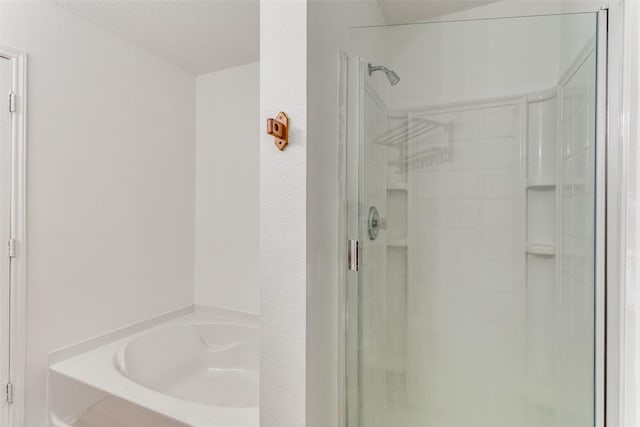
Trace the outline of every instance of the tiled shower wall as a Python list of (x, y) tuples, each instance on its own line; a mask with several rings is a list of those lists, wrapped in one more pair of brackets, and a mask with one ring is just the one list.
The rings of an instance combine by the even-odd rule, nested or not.
[(560, 287), (557, 292), (556, 363), (557, 427), (576, 427), (592, 424), (594, 352), (594, 269), (595, 155), (595, 51), (592, 51), (583, 63), (560, 89), (561, 109), (560, 113), (561, 139), (560, 209), (561, 213), (561, 246), (559, 255), (560, 269)]
[(386, 164), (386, 147), (377, 143), (381, 135), (385, 135), (387, 111), (372, 90), (368, 89), (364, 95), (364, 114), (363, 143), (366, 148), (361, 150), (360, 167), (360, 191), (359, 234), (362, 238), (362, 251), (361, 274), (359, 288), (360, 326), (359, 373), (360, 389), (363, 393), (360, 397), (360, 425), (374, 427), (386, 427), (388, 390), (386, 386), (387, 368), (387, 352), (388, 346), (386, 342), (387, 322), (386, 296), (387, 288), (386, 271), (387, 259), (386, 237), (383, 230), (375, 240), (368, 239), (367, 218), (369, 209), (373, 206), (378, 209), (380, 218), (386, 218), (386, 177), (384, 165)]
[[(424, 115), (429, 119), (452, 123), (453, 141), (452, 155), (447, 161), (409, 170), (409, 264), (407, 346), (407, 381), (408, 427), (423, 425), (465, 427), (474, 425), (513, 426), (520, 425), (525, 343), (525, 305), (522, 275), (517, 272), (523, 255), (519, 253), (522, 227), (518, 225), (520, 167), (519, 162), (520, 131), (518, 102), (507, 105), (478, 105), (446, 113)], [(445, 144), (448, 134), (434, 132), (413, 143), (422, 147)]]
[[(594, 77), (595, 59), (593, 53), (557, 91), (553, 86), (539, 93), (500, 100), (466, 103), (448, 107), (403, 110), (388, 111), (369, 94), (365, 95), (365, 146), (361, 167), (361, 227), (370, 206), (376, 205), (387, 226), (375, 242), (366, 240), (366, 227), (359, 230), (364, 241), (360, 288), (360, 425), (415, 427), (426, 425), (456, 427), (483, 425), (518, 427), (580, 427), (592, 421), (593, 396), (593, 285)], [(379, 137), (403, 122), (410, 127), (416, 117), (452, 124), (450, 134), (441, 129), (410, 139), (409, 150), (444, 145), (452, 135), (451, 158), (407, 166), (406, 171), (393, 162), (398, 154), (396, 147), (381, 148)], [(532, 144), (536, 138), (548, 145), (537, 170), (531, 166), (540, 148)]]

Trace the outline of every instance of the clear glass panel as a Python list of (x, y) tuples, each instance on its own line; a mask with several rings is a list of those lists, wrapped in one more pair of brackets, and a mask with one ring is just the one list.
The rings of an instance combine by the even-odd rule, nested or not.
[(349, 427), (585, 427), (594, 425), (595, 282), (594, 237), (595, 222), (596, 14), (573, 14), (352, 29), (349, 99), (349, 159), (351, 238), (359, 238), (361, 251), (360, 272), (351, 274), (348, 290), (347, 368)]

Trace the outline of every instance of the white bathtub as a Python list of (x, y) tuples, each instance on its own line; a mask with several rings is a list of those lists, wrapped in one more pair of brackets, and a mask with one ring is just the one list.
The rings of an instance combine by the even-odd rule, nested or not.
[(130, 341), (116, 353), (115, 362), (118, 371), (140, 385), (167, 395), (192, 402), (221, 407), (249, 408), (258, 406), (258, 329), (254, 326), (241, 325), (228, 323), (200, 323), (198, 324), (174, 324), (153, 330)]
[(178, 426), (257, 427), (259, 410), (258, 391), (259, 383), (258, 360), (259, 331), (256, 321), (248, 321), (246, 316), (240, 317), (213, 315), (209, 312), (195, 312), (133, 334), (50, 365), (50, 419), (53, 426), (93, 425), (88, 420), (100, 418), (107, 411), (109, 417), (121, 416), (124, 422), (133, 416), (153, 426)]

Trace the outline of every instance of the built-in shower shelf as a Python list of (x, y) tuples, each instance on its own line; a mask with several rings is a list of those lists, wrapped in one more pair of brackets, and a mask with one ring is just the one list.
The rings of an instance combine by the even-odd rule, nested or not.
[(407, 183), (396, 183), (388, 186), (387, 189), (388, 190), (406, 191), (408, 188)]
[(556, 188), (556, 184), (551, 182), (531, 180), (527, 182), (527, 189), (535, 190), (540, 191), (548, 191), (553, 190)]
[(390, 247), (407, 247), (407, 240), (405, 239), (395, 239), (393, 240), (387, 240), (387, 246)]
[(530, 254), (544, 256), (553, 256), (556, 254), (556, 250), (555, 246), (550, 245), (538, 244), (528, 243), (526, 246), (526, 252)]

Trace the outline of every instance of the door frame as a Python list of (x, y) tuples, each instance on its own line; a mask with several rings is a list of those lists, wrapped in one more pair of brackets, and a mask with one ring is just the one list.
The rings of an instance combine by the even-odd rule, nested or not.
[[(633, 378), (630, 374), (632, 367), (625, 363), (627, 339), (627, 321), (625, 309), (628, 305), (625, 293), (627, 275), (626, 266), (626, 248), (627, 202), (629, 195), (629, 168), (627, 163), (632, 126), (627, 119), (638, 101), (637, 95), (631, 93), (635, 54), (631, 48), (638, 43), (631, 37), (635, 35), (629, 12), (631, 0), (614, 0), (596, 9), (592, 4), (570, 12), (596, 12), (599, 22), (606, 22), (606, 26), (598, 29), (600, 40), (605, 36), (605, 53), (599, 54), (598, 73), (606, 77), (598, 80), (598, 96), (605, 96), (606, 107), (603, 115), (598, 116), (600, 147), (602, 151), (599, 183), (601, 196), (596, 198), (596, 221), (603, 226), (596, 233), (596, 263), (600, 268), (596, 290), (600, 307), (596, 307), (596, 335), (595, 376), (596, 380), (595, 419), (597, 427), (623, 427), (627, 424)], [(347, 427), (347, 400), (349, 393), (347, 381), (348, 346), (347, 339), (348, 315), (347, 311), (348, 271), (346, 260), (346, 243), (348, 239), (347, 190), (348, 183), (347, 154), (349, 150), (347, 100), (348, 96), (349, 54), (340, 52), (340, 120), (338, 157), (341, 184), (338, 194), (339, 217), (338, 282), (340, 318), (338, 324), (338, 369), (339, 427)]]
[[(12, 427), (24, 427), (26, 356), (26, 151), (27, 129), (27, 53), (0, 43), (0, 55), (11, 62), (13, 71), (12, 90), (16, 97), (15, 110), (12, 114), (11, 163), (10, 235), (15, 241), (15, 252), (10, 261), (10, 315), (9, 376), (7, 380), (2, 379), (0, 400), (4, 401), (8, 393), (6, 381), (12, 383), (13, 403), (3, 405), (1, 425)], [(7, 108), (3, 97), (0, 108)], [(5, 247), (4, 243), (0, 242), (0, 247)]]

